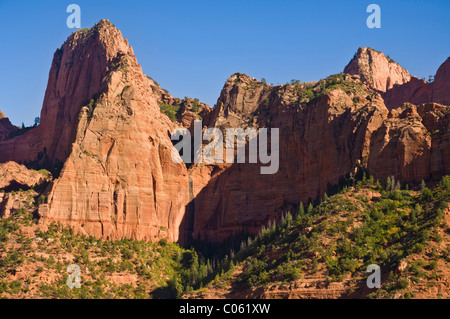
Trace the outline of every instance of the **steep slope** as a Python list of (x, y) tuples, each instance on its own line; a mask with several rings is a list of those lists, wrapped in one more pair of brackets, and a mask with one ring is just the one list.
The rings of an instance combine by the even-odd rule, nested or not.
[(439, 68), (432, 83), (428, 83), (424, 80), (421, 80), (412, 76), (410, 81), (400, 85), (396, 85), (385, 93), (383, 97), (388, 108), (391, 109), (401, 106), (403, 103), (408, 102), (416, 105), (426, 103), (432, 102), (450, 106), (450, 58), (448, 58)]
[[(280, 128), (279, 145), (279, 169), (274, 175), (262, 175), (260, 171), (261, 163), (251, 164), (247, 162), (243, 164), (195, 165), (190, 170), (194, 186), (194, 199), (190, 213), (185, 218), (185, 223), (191, 225), (194, 240), (222, 241), (233, 233), (244, 229), (254, 233), (264, 224), (280, 217), (280, 210), (286, 207), (320, 197), (333, 185), (337, 185), (343, 177), (356, 169), (358, 161), (366, 162), (372, 133), (379, 127), (388, 113), (379, 94), (368, 89), (358, 80), (354, 80), (348, 75), (340, 75), (332, 76), (312, 86), (297, 84), (272, 87), (244, 75), (234, 74), (226, 83), (214, 113), (213, 123), (219, 127), (269, 127)], [(205, 174), (212, 174), (210, 179), (205, 178)]]
[[(77, 46), (91, 48), (79, 37), (92, 37), (101, 41), (93, 47), (106, 47), (112, 59), (104, 59), (109, 62), (103, 69), (97, 71), (96, 76), (105, 75), (97, 81), (101, 86), (89, 87), (91, 100), (89, 105), (82, 107), (78, 115), (73, 114), (74, 142), (69, 148), (70, 152), (59, 177), (53, 184), (48, 194), (47, 203), (39, 207), (40, 222), (46, 224), (56, 221), (72, 226), (76, 231), (104, 238), (127, 238), (151, 240), (166, 238), (172, 241), (178, 241), (179, 225), (184, 214), (185, 206), (189, 200), (189, 181), (185, 166), (175, 164), (171, 158), (172, 143), (169, 137), (174, 128), (172, 122), (160, 112), (157, 96), (153, 92), (151, 86), (153, 82), (145, 76), (137, 62), (132, 50), (116, 28), (107, 21), (102, 21), (89, 31), (81, 31), (70, 37), (64, 47), (73, 45), (73, 50), (78, 51)], [(43, 114), (59, 112), (44, 108)]]
[(102, 86), (102, 81), (113, 64), (119, 60), (121, 55), (134, 53), (131, 48), (118, 30), (107, 20), (103, 20), (90, 29), (83, 29), (73, 33), (54, 55), (40, 118), (41, 124), (25, 134), (10, 140), (0, 143), (0, 162), (12, 161), (27, 163), (35, 161), (40, 165), (45, 164), (52, 166), (56, 163), (63, 163), (69, 154), (71, 145), (74, 140), (80, 110), (83, 106), (88, 105), (90, 100), (98, 95)]
[(4, 114), (1, 110), (0, 112), (0, 142), (6, 138), (12, 133), (18, 130), (18, 128), (12, 125), (9, 119)]
[[(351, 181), (343, 191), (336, 195), (326, 198), (317, 206), (310, 205), (306, 208), (301, 207), (296, 214), (287, 213), (281, 222), (262, 229), (256, 236), (241, 241), (240, 249), (223, 262), (221, 274), (204, 288), (183, 297), (187, 299), (192, 298), (206, 299), (219, 298), (310, 299), (369, 298), (384, 298), (388, 299), (411, 298), (444, 299), (450, 297), (449, 248), (450, 234), (449, 230), (450, 214), (450, 179), (447, 175), (431, 190), (425, 187), (422, 191), (401, 190), (393, 186), (395, 182), (383, 188), (371, 178), (358, 181)], [(381, 285), (379, 289), (368, 288), (366, 281), (370, 274), (366, 268), (373, 263), (381, 268)]]
[(364, 167), (368, 172), (381, 181), (393, 176), (403, 183), (442, 176), (450, 171), (449, 150), (450, 143), (449, 108), (438, 104), (406, 105), (401, 109), (388, 111), (380, 95), (360, 81), (358, 76), (336, 75), (312, 84), (302, 83), (272, 87), (246, 75), (236, 74), (227, 80), (211, 119), (212, 125), (224, 129), (228, 127), (241, 128), (256, 128), (269, 127), (280, 128), (280, 167), (275, 175), (260, 175), (260, 164), (216, 164), (194, 165), (190, 170), (195, 198), (187, 212), (184, 223), (192, 232), (192, 241), (223, 241), (233, 233), (244, 231), (255, 233), (261, 225), (268, 224), (270, 220), (279, 219), (281, 211), (298, 203), (321, 198), (325, 192), (332, 191), (344, 177), (355, 173), (358, 166)]
[(437, 178), (450, 171), (450, 111), (449, 107), (433, 103), (418, 105), (405, 104), (401, 107), (391, 110), (387, 118), (376, 132), (372, 133), (368, 170), (383, 182), (388, 176), (394, 176), (404, 182), (418, 181), (432, 177)]
[(348, 65), (344, 69), (344, 73), (360, 76), (362, 81), (368, 84), (372, 88), (381, 92), (385, 92), (390, 89), (396, 84), (403, 84), (409, 82), (411, 78), (408, 72), (397, 63), (393, 61), (390, 57), (386, 57), (383, 53), (367, 47), (360, 47), (355, 55)]
[(450, 105), (450, 56), (438, 69), (432, 84), (433, 93), (432, 102), (434, 102), (446, 105)]
[[(321, 198), (327, 191), (334, 191), (344, 178), (355, 174), (359, 166), (381, 181), (392, 176), (404, 183), (439, 176), (449, 172), (450, 131), (448, 107), (439, 104), (405, 105), (400, 109), (388, 111), (381, 97), (413, 81), (407, 72), (380, 52), (361, 47), (346, 69), (350, 74), (337, 74), (317, 82), (270, 86), (244, 74), (236, 73), (227, 80), (214, 110), (195, 99), (176, 99), (143, 73), (131, 48), (118, 30), (108, 20), (102, 20), (92, 28), (75, 31), (55, 54), (41, 116), (41, 124), (22, 135), (0, 142), (0, 162), (16, 161), (40, 168), (62, 166), (61, 173), (45, 192), (45, 203), (39, 207), (40, 222), (45, 225), (58, 220), (82, 233), (105, 238), (127, 238), (153, 240), (164, 238), (187, 245), (199, 240), (220, 242), (241, 231), (255, 233), (264, 225), (279, 218), (284, 209)], [(261, 175), (262, 163), (239, 163), (229, 164), (197, 163), (192, 165), (176, 164), (172, 161), (172, 142), (169, 136), (177, 126), (192, 130), (195, 119), (203, 119), (204, 126), (221, 128), (279, 128), (279, 166), (275, 174)], [(436, 76), (437, 92), (446, 92), (447, 61)], [(269, 154), (276, 148), (269, 143)]]

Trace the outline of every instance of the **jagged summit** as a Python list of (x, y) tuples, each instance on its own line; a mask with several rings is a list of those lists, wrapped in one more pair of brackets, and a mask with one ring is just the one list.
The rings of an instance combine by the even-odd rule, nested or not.
[(137, 65), (133, 50), (121, 33), (109, 20), (102, 20), (92, 28), (79, 30), (71, 34), (62, 46), (55, 52), (52, 63), (40, 118), (42, 124), (9, 142), (15, 147), (1, 147), (6, 151), (0, 153), (0, 162), (11, 160), (24, 163), (36, 162), (40, 167), (45, 163), (52, 166), (57, 163), (63, 163), (69, 154), (74, 138), (74, 131), (81, 108), (87, 105), (89, 101), (98, 97), (104, 86), (103, 80), (115, 68), (123, 66), (125, 62)]
[(362, 81), (367, 83), (372, 88), (381, 92), (385, 92), (391, 88), (396, 84), (403, 84), (410, 81), (411, 77), (408, 71), (402, 67), (388, 56), (385, 56), (382, 52), (366, 47), (360, 47), (348, 65), (344, 68), (344, 73), (360, 76)]
[(402, 85), (396, 85), (384, 94), (383, 97), (387, 107), (391, 109), (396, 108), (407, 102), (418, 105), (423, 103), (432, 102), (450, 106), (450, 58), (448, 58), (438, 69), (433, 81), (427, 82), (423, 79), (419, 79), (416, 77), (412, 76), (410, 81)]
[(120, 51), (132, 53), (131, 48), (127, 40), (123, 36), (120, 30), (119, 30), (108, 20), (102, 19), (91, 28), (86, 28), (75, 31), (70, 35), (63, 46), (68, 44), (71, 48), (78, 45), (88, 46), (94, 44), (87, 41), (97, 42), (101, 43), (109, 58), (115, 56)]

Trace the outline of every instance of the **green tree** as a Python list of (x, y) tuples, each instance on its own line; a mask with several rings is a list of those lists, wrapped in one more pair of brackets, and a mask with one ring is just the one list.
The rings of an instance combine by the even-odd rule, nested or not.
[(386, 181), (386, 191), (390, 191), (392, 186), (392, 182), (390, 177), (388, 177)]

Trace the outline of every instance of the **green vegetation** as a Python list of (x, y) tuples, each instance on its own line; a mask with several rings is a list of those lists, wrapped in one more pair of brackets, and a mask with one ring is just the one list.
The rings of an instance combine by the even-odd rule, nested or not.
[(92, 99), (89, 102), (88, 106), (87, 104), (88, 110), (88, 117), (91, 118), (93, 114), (94, 107), (95, 101), (96, 100)]
[[(267, 227), (263, 228), (257, 236), (241, 243), (241, 249), (232, 260), (233, 265), (241, 265), (243, 271), (237, 280), (251, 288), (257, 288), (278, 282), (298, 280), (305, 274), (314, 274), (320, 269), (329, 282), (348, 280), (365, 280), (367, 265), (378, 264), (388, 278), (378, 290), (367, 297), (373, 298), (392, 298), (395, 294), (404, 291), (404, 297), (414, 296), (409, 290), (409, 280), (417, 281), (424, 280), (430, 285), (443, 275), (437, 270), (440, 259), (445, 263), (449, 263), (448, 248), (440, 251), (439, 244), (442, 240), (442, 232), (449, 234), (450, 229), (443, 218), (443, 210), (447, 207), (450, 200), (450, 176), (445, 176), (432, 191), (425, 186), (421, 191), (401, 190), (399, 184), (390, 178), (384, 187), (372, 178), (366, 179), (364, 173), (360, 181), (350, 178), (342, 191), (334, 196), (325, 195), (321, 203), (315, 206), (311, 202), (306, 209), (301, 203), (295, 218), (288, 212), (279, 223), (272, 223)], [(422, 258), (426, 251), (429, 261), (420, 265), (415, 262), (410, 263), (406, 272), (398, 271), (398, 267), (401, 261)], [(376, 200), (368, 198), (378, 192)], [(433, 247), (434, 253), (429, 254), (429, 247)], [(232, 280), (229, 272), (226, 280)], [(214, 283), (221, 282), (219, 277)]]
[[(53, 223), (44, 231), (36, 227), (36, 221), (28, 211), (34, 210), (30, 208), (23, 208), (13, 211), (11, 216), (0, 220), (0, 298), (20, 298), (25, 296), (35, 298), (174, 298), (200, 287), (213, 279), (215, 275), (213, 268), (220, 265), (216, 262), (212, 263), (197, 254), (194, 250), (187, 250), (162, 238), (158, 243), (152, 243), (125, 239), (112, 241), (99, 239), (74, 233), (72, 229)], [(67, 284), (67, 267), (71, 264), (78, 264), (81, 269), (81, 289), (68, 289)], [(35, 227), (34, 236), (25, 235), (23, 231), (24, 227)], [(29, 274), (14, 281), (13, 275), (19, 271)], [(42, 195), (37, 198), (36, 204), (42, 203), (46, 198)], [(26, 197), (29, 191), (14, 194), (18, 196)], [(127, 278), (126, 284), (113, 278)], [(49, 283), (46, 278), (53, 278)]]
[(179, 114), (182, 107), (184, 107), (188, 110), (196, 114), (197, 118), (202, 119), (201, 115), (203, 110), (200, 102), (198, 98), (193, 98), (186, 97), (183, 99), (175, 99), (174, 104), (175, 105), (160, 104), (160, 108), (161, 112), (167, 115), (172, 122), (176, 122)]
[[(74, 233), (71, 229), (55, 223), (41, 231), (31, 213), (46, 199), (33, 190), (10, 192), (25, 205), (12, 211), (11, 216), (0, 220), (0, 298), (180, 298), (183, 294), (200, 292), (211, 287), (230, 287), (231, 280), (236, 285), (234, 289), (251, 291), (277, 283), (281, 284), (316, 276), (330, 282), (358, 282), (367, 279), (367, 265), (376, 264), (382, 268), (382, 287), (369, 294), (369, 298), (415, 297), (415, 285), (434, 286), (442, 278), (442, 271), (448, 267), (450, 249), (441, 244), (450, 232), (450, 228), (443, 217), (450, 200), (450, 176), (444, 177), (430, 189), (424, 181), (407, 189), (391, 176), (382, 184), (360, 170), (355, 177), (351, 175), (341, 181), (341, 192), (331, 190), (319, 201), (311, 201), (305, 206), (300, 203), (294, 215), (287, 211), (280, 220), (271, 222), (254, 237), (242, 232), (221, 244), (193, 243), (195, 248), (186, 249), (162, 239), (156, 243), (128, 240), (103, 240)], [(82, 268), (82, 289), (67, 288), (67, 266), (75, 263)], [(403, 270), (398, 270), (402, 262), (406, 265)], [(26, 273), (18, 278), (15, 273)]]
[(387, 59), (389, 63), (396, 63), (389, 55), (385, 57), (387, 58)]
[(362, 94), (367, 91), (364, 86), (360, 83), (345, 80), (345, 74), (336, 74), (329, 77), (318, 82), (313, 85), (309, 85), (299, 91), (299, 102), (304, 103), (309, 103), (313, 101), (319, 97), (326, 94), (335, 89), (340, 89), (349, 94), (351, 93), (356, 94)]
[(161, 112), (162, 112), (167, 115), (172, 122), (174, 122), (177, 120), (177, 116), (178, 112), (179, 111), (181, 106), (179, 105), (173, 105), (161, 104), (160, 107)]

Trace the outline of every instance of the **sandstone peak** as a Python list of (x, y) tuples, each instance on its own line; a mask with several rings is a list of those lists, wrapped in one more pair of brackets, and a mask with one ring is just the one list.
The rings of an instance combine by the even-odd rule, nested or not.
[(438, 68), (433, 82), (428, 83), (423, 79), (419, 79), (416, 77), (412, 76), (409, 82), (395, 86), (382, 95), (384, 99), (387, 107), (391, 109), (401, 106), (403, 103), (407, 102), (418, 105), (424, 103), (433, 102), (445, 105), (450, 105), (450, 57)]
[[(91, 28), (86, 28), (75, 31), (69, 37), (63, 46), (75, 47), (76, 46), (85, 46), (89, 47), (93, 46), (94, 49), (100, 49), (105, 51), (107, 57), (111, 59), (116, 56), (120, 52), (133, 54), (128, 42), (123, 36), (121, 32), (107, 19), (102, 19)], [(96, 46), (95, 42), (101, 43), (100, 47)]]
[(411, 77), (408, 71), (403, 68), (388, 56), (386, 56), (381, 52), (368, 47), (360, 47), (350, 62), (345, 68), (344, 73), (360, 76), (362, 81), (368, 84), (372, 88), (381, 92), (385, 92), (391, 88), (396, 84), (403, 84), (410, 81)]
[(56, 55), (52, 68), (44, 106), (41, 119), (47, 121), (44, 127), (51, 126), (51, 133), (43, 139), (44, 143), (50, 142), (51, 148), (47, 147), (47, 155), (55, 154), (64, 159), (64, 166), (49, 190), (46, 203), (39, 207), (40, 222), (44, 224), (54, 221), (64, 221), (80, 232), (106, 238), (130, 238), (152, 240), (156, 238), (167, 238), (173, 241), (179, 240), (180, 226), (185, 208), (189, 200), (189, 181), (185, 165), (179, 165), (172, 162), (171, 153), (173, 145), (170, 136), (176, 126), (160, 110), (161, 94), (154, 90), (155, 82), (143, 74), (131, 48), (118, 30), (107, 21), (102, 21), (91, 29), (77, 31), (72, 34)]
[(0, 110), (0, 119), (2, 119), (7, 118), (4, 113)]
[(253, 117), (252, 115), (260, 105), (270, 92), (270, 86), (248, 75), (240, 73), (236, 73), (228, 78), (222, 90), (212, 115), (212, 120), (214, 126), (221, 127), (237, 127), (249, 125), (249, 119)]
[(438, 69), (435, 76), (434, 81), (432, 84), (433, 90), (433, 101), (446, 105), (450, 105), (450, 56)]
[(37, 163), (37, 166), (54, 167), (56, 163), (62, 164), (70, 153), (71, 144), (73, 143), (76, 126), (81, 108), (88, 105), (93, 106), (90, 102), (98, 98), (104, 86), (103, 80), (113, 70), (126, 67), (126, 64), (138, 65), (132, 49), (119, 30), (108, 20), (102, 20), (92, 28), (79, 30), (71, 34), (63, 45), (54, 54), (41, 114), (41, 125), (7, 142), (11, 145), (0, 145), (5, 151), (0, 154), (0, 162), (12, 160), (25, 163)]

